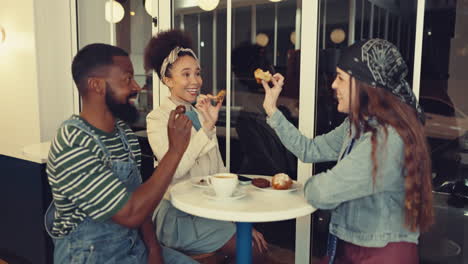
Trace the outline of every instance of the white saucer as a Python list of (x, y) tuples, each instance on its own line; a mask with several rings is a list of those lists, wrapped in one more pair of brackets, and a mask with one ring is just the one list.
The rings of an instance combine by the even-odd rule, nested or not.
[(214, 190), (210, 188), (211, 189), (207, 189), (202, 192), (203, 196), (204, 196), (209, 199), (213, 200), (222, 201), (236, 200), (246, 196), (246, 191), (242, 189), (239, 189), (239, 188), (235, 190), (232, 196), (228, 197), (217, 197)]
[(210, 187), (205, 176), (200, 176), (198, 177), (194, 177), (190, 179), (190, 182), (193, 186), (202, 188), (206, 188)]

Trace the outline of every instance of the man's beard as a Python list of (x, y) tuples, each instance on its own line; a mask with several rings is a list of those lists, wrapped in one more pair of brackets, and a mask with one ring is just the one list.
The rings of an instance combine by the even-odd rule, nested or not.
[(108, 107), (114, 117), (118, 118), (130, 124), (131, 124), (138, 120), (139, 116), (138, 110), (132, 105), (129, 102), (130, 97), (137, 95), (134, 93), (129, 96), (124, 104), (120, 103), (115, 99), (115, 95), (108, 83), (106, 83), (106, 95), (105, 99), (107, 107)]

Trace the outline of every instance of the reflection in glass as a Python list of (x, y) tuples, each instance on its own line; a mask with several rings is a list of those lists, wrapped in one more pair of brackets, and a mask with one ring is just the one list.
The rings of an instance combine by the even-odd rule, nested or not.
[(136, 105), (140, 113), (140, 119), (131, 127), (135, 130), (142, 130), (146, 129), (146, 115), (152, 110), (153, 106), (152, 102), (153, 98), (152, 91), (153, 91), (152, 76), (150, 73), (146, 74), (143, 67), (143, 56), (145, 47), (152, 35), (152, 18), (145, 9), (142, 1), (121, 1), (125, 11), (125, 16), (123, 20), (115, 25), (116, 37), (116, 45), (122, 48), (128, 52), (132, 61), (134, 67), (135, 73), (134, 75), (135, 79), (142, 89), (137, 98)]
[[(77, 2), (78, 34), (78, 49), (82, 48), (87, 45), (93, 43), (106, 43), (115, 45), (122, 48), (129, 53), (135, 72), (135, 79), (142, 89), (136, 100), (136, 105), (140, 113), (140, 117), (138, 121), (131, 126), (135, 131), (146, 129), (145, 118), (148, 112), (153, 108), (152, 98), (152, 76), (145, 74), (143, 67), (143, 59), (144, 47), (151, 37), (152, 25), (150, 15), (146, 12), (142, 1), (118, 1), (96, 0), (81, 0)], [(115, 23), (107, 22), (111, 21)]]
[(134, 77), (136, 81), (142, 88), (142, 90), (137, 97), (135, 104), (140, 114), (138, 121), (131, 125), (132, 129), (137, 133), (142, 151), (142, 156), (141, 171), (143, 180), (147, 179), (152, 173), (154, 169), (153, 158), (153, 154), (146, 138), (146, 115), (153, 107), (153, 95), (152, 74), (146, 75), (143, 66), (143, 58), (144, 48), (151, 36), (152, 27), (151, 18), (145, 10), (142, 1), (112, 1), (123, 7), (123, 18), (118, 23), (110, 23), (105, 20), (105, 4), (107, 0), (81, 0), (77, 1), (78, 45), (79, 49), (91, 43), (105, 43), (115, 45), (122, 48), (128, 52), (134, 68)]
[(468, 85), (466, 74), (468, 63), (467, 51), (468, 35), (468, 3), (464, 1), (447, 1), (439, 2), (427, 1), (424, 17), (420, 102), (426, 112), (427, 120), (425, 127), (432, 154), (433, 182), (435, 202), (436, 224), (431, 231), (421, 237), (421, 260), (433, 263), (468, 263), (466, 227), (468, 213), (466, 209), (468, 198), (468, 95), (465, 90)]

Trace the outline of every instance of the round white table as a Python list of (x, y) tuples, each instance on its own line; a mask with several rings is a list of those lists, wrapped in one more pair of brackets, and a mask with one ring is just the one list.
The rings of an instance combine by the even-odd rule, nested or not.
[[(251, 233), (252, 227), (252, 222), (269, 222), (293, 219), (313, 213), (316, 209), (306, 202), (301, 188), (294, 192), (266, 191), (260, 190), (251, 185), (238, 185), (246, 192), (246, 196), (236, 200), (220, 201), (207, 198), (202, 192), (208, 189), (193, 186), (190, 181), (183, 181), (173, 186), (170, 192), (173, 206), (184, 212), (194, 215), (211, 219), (236, 222), (237, 230), (236, 259), (237, 263), (247, 264), (252, 263), (252, 237)], [(262, 176), (250, 175), (250, 177), (266, 177)]]

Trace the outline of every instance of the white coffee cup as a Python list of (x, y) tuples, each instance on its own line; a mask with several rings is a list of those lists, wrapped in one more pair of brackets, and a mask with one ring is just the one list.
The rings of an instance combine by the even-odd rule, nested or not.
[(207, 180), (208, 184), (212, 186), (215, 192), (216, 196), (222, 198), (226, 198), (232, 196), (232, 195), (237, 187), (238, 183), (238, 178), (237, 174), (229, 173), (220, 173), (208, 176)]

